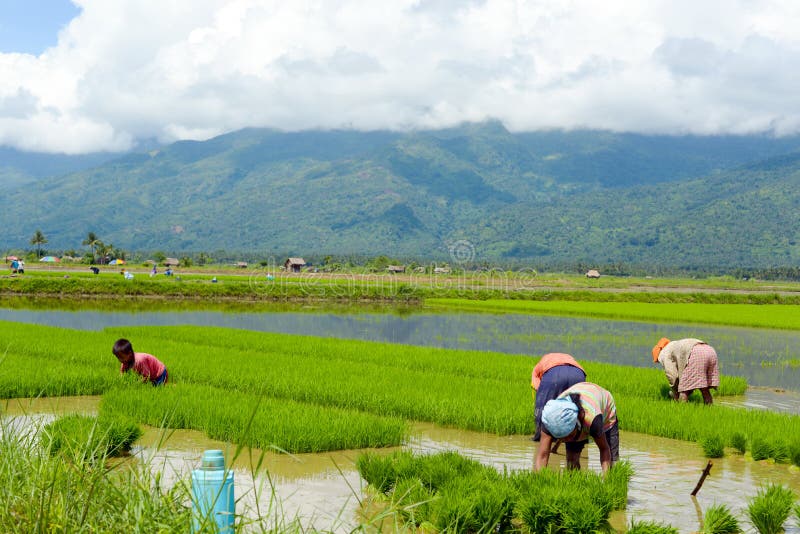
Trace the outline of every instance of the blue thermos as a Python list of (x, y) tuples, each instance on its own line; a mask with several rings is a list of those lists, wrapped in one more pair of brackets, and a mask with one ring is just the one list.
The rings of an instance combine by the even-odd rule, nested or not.
[(224, 534), (233, 534), (234, 530), (235, 509), (234, 490), (234, 475), (232, 470), (225, 470), (223, 450), (207, 450), (203, 454), (201, 468), (192, 470), (192, 485), (193, 507), (192, 532), (212, 531), (209, 527), (216, 523), (216, 532)]

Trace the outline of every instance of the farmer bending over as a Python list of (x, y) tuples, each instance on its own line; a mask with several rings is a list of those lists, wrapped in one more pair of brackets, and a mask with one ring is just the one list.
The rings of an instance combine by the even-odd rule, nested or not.
[(578, 362), (569, 354), (557, 353), (550, 353), (543, 356), (533, 369), (531, 384), (534, 391), (535, 404), (534, 415), (536, 428), (533, 441), (540, 441), (542, 411), (547, 401), (555, 399), (568, 388), (580, 382), (586, 381), (586, 375), (584, 370)]
[(542, 426), (541, 439), (536, 455), (534, 469), (537, 471), (547, 466), (550, 454), (550, 446), (554, 439), (563, 439), (566, 443), (567, 469), (580, 469), (580, 455), (590, 435), (598, 446), (601, 466), (604, 473), (619, 459), (619, 433), (614, 399), (608, 391), (597, 385), (589, 382), (581, 382), (565, 390), (558, 398), (547, 402), (542, 413)]
[(114, 345), (112, 351), (121, 364), (120, 372), (124, 373), (132, 370), (143, 377), (143, 381), (148, 381), (155, 386), (161, 385), (167, 382), (168, 378), (168, 374), (166, 366), (154, 356), (146, 353), (134, 353), (131, 342), (126, 339), (118, 339)]
[(671, 387), (671, 398), (685, 402), (695, 389), (700, 389), (705, 404), (713, 404), (713, 399), (710, 392), (710, 388), (718, 388), (720, 383), (717, 355), (713, 347), (698, 339), (690, 338), (673, 341), (662, 337), (652, 350), (653, 362), (659, 362), (663, 365), (665, 373)]

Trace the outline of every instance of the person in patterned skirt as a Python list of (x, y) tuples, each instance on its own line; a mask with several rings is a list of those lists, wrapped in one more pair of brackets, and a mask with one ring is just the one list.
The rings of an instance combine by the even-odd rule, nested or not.
[(719, 380), (718, 358), (715, 349), (700, 339), (689, 338), (671, 341), (667, 338), (661, 338), (652, 350), (653, 363), (658, 362), (662, 364), (671, 388), (671, 395), (673, 399), (686, 402), (693, 391), (697, 389), (701, 391), (705, 404), (712, 404), (713, 400), (710, 389), (719, 387)]

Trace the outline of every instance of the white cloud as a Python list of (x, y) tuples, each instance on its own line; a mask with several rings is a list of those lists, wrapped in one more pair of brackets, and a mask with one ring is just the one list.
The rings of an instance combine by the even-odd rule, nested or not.
[(649, 2), (568, 0), (558, 2), (511, 0), (399, 0), (395, 2), (280, 0), (76, 0), (83, 12), (59, 35), (59, 44), (39, 56), (0, 53), (0, 143), (20, 148), (73, 153), (126, 148), (138, 138), (199, 139), (251, 125), (293, 130), (312, 128), (437, 128), (468, 120), (499, 119), (515, 130), (586, 127), (645, 132), (696, 133), (798, 132), (800, 125), (800, 33), (800, 5), (792, 0), (654, 0)]

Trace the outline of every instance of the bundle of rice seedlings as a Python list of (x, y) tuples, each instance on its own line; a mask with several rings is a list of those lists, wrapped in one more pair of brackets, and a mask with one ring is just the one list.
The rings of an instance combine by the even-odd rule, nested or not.
[(750, 445), (750, 449), (753, 460), (757, 461), (770, 458), (773, 454), (773, 446), (766, 440), (759, 437), (752, 437)]
[(739, 432), (736, 432), (731, 435), (730, 440), (730, 446), (736, 449), (740, 454), (744, 454), (746, 451), (746, 445), (747, 441), (745, 435)]
[(738, 534), (742, 532), (737, 520), (732, 514), (728, 507), (724, 505), (715, 505), (706, 510), (704, 517), (702, 534)]
[(724, 442), (720, 436), (716, 435), (710, 435), (701, 439), (700, 443), (706, 457), (709, 458), (720, 458), (724, 456)]
[(629, 529), (627, 530), (627, 534), (679, 534), (678, 529), (672, 527), (664, 524), (651, 521), (640, 521), (632, 520)]
[(777, 534), (783, 532), (783, 525), (789, 516), (794, 500), (794, 494), (790, 489), (778, 484), (771, 484), (760, 489), (758, 493), (750, 502), (748, 506), (748, 514), (750, 521), (760, 534)]
[(61, 417), (43, 427), (41, 439), (43, 445), (52, 455), (63, 454), (75, 459), (84, 460), (96, 459), (111, 456), (118, 456), (130, 451), (132, 445), (142, 434), (141, 428), (133, 422), (124, 418), (108, 417), (99, 417), (77, 414), (69, 414)]

